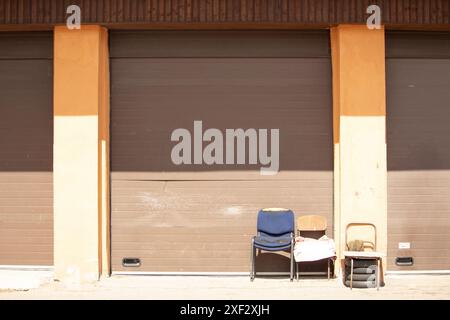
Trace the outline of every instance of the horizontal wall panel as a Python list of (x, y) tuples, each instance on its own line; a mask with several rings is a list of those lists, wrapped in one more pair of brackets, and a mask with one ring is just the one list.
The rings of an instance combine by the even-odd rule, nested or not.
[(136, 26), (148, 24), (156, 25), (176, 25), (187, 24), (192, 25), (207, 24), (219, 26), (226, 24), (257, 25), (278, 24), (293, 24), (313, 26), (326, 26), (330, 24), (347, 23), (366, 23), (368, 16), (366, 12), (368, 6), (375, 3), (381, 7), (382, 21), (389, 25), (445, 25), (450, 23), (450, 0), (376, 0), (372, 1), (362, 0), (276, 0), (256, 1), (240, 0), (234, 1), (218, 0), (214, 1), (202, 0), (187, 0), (183, 1), (173, 0), (158, 1), (154, 0), (74, 0), (69, 2), (58, 0), (23, 0), (19, 1), (5, 0), (0, 0), (0, 24), (37, 24), (52, 25), (58, 23), (65, 23), (67, 6), (74, 4), (79, 5), (81, 9), (83, 23), (100, 23), (112, 26)]
[[(332, 202), (328, 195), (332, 195), (331, 173), (328, 173), (328, 190), (318, 190), (301, 181), (260, 183), (256, 182), (208, 181), (175, 181), (171, 182), (153, 181), (112, 181), (113, 210), (112, 215), (113, 253), (112, 262), (114, 271), (131, 270), (120, 265), (123, 257), (140, 257), (143, 265), (137, 270), (150, 271), (247, 271), (249, 264), (249, 249), (251, 237), (255, 234), (257, 211), (263, 207), (289, 207), (299, 215), (314, 214), (324, 215), (329, 223), (328, 236), (332, 237)], [(276, 271), (281, 270), (266, 265), (267, 270)]]
[[(222, 59), (218, 58), (186, 59), (145, 59), (132, 59), (114, 59), (111, 66), (112, 78), (112, 100), (117, 107), (112, 110), (112, 137), (114, 144), (111, 151), (113, 160), (111, 165), (113, 174), (123, 172), (141, 172), (147, 176), (150, 172), (157, 173), (176, 172), (185, 178), (186, 172), (210, 172), (209, 178), (225, 170), (231, 172), (229, 179), (233, 179), (234, 172), (251, 170), (258, 175), (261, 165), (202, 165), (180, 166), (174, 165), (171, 158), (171, 150), (175, 144), (169, 140), (174, 129), (185, 128), (193, 133), (193, 125), (196, 120), (203, 121), (204, 131), (208, 128), (217, 128), (223, 132), (227, 129), (247, 128), (264, 129), (280, 129), (280, 172), (306, 171), (306, 179), (313, 171), (332, 170), (331, 111), (323, 106), (331, 106), (331, 97), (323, 93), (331, 90), (330, 60), (326, 58), (264, 59), (256, 58)], [(268, 178), (282, 179), (279, 175)], [(302, 105), (301, 111), (297, 105)]]
[(22, 59), (52, 59), (53, 55), (53, 38), (51, 33), (45, 32), (38, 32), (20, 33), (20, 35), (14, 32), (5, 32), (0, 34), (0, 40), (2, 45), (0, 47), (0, 60), (5, 59), (21, 60)]
[[(450, 32), (403, 32), (399, 31), (397, 32), (389, 32), (389, 34), (386, 38), (386, 46), (388, 49), (386, 52), (386, 58), (409, 58), (428, 59), (432, 58), (437, 59), (450, 59)], [(416, 44), (412, 47), (410, 44), (412, 43)]]

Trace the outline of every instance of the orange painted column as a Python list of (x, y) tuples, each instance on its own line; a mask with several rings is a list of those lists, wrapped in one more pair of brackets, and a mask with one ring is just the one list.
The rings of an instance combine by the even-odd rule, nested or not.
[[(340, 25), (331, 29), (333, 80), (334, 138), (335, 162), (335, 235), (339, 256), (345, 249), (345, 228), (349, 223), (358, 222), (375, 224), (377, 229), (377, 250), (386, 253), (387, 247), (387, 172), (386, 139), (385, 46), (385, 36), (384, 29), (370, 30), (364, 25)], [(357, 238), (360, 231), (362, 239), (367, 239), (367, 230), (354, 230), (353, 238)]]
[(108, 186), (109, 104), (109, 62), (107, 30), (99, 26), (84, 26), (79, 30), (70, 30), (63, 26), (57, 26), (54, 31), (54, 251), (55, 279), (76, 283), (96, 281), (102, 273), (109, 274), (108, 248), (109, 230)]

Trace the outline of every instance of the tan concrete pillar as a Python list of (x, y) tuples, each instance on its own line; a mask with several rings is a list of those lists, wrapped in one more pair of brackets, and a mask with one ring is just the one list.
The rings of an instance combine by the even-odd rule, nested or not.
[(63, 26), (57, 26), (54, 31), (54, 259), (56, 279), (78, 283), (97, 280), (102, 272), (109, 273), (108, 234), (109, 233), (108, 184), (109, 97), (109, 83), (107, 30), (99, 26), (82, 26), (81, 30), (70, 30)]
[[(378, 246), (377, 250), (386, 253), (387, 247), (387, 183), (386, 128), (385, 57), (384, 29), (378, 30), (370, 30), (364, 25), (341, 25), (331, 29), (333, 76), (334, 135), (335, 155), (335, 234), (339, 257), (345, 249), (345, 229), (348, 223), (357, 222), (365, 222), (374, 223), (377, 228)], [(369, 230), (360, 230), (361, 233)]]

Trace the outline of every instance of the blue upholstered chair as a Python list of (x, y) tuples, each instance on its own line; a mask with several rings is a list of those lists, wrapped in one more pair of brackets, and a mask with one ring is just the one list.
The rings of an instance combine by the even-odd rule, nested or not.
[(252, 256), (251, 261), (251, 272), (250, 277), (252, 282), (256, 275), (255, 262), (257, 249), (261, 250), (274, 252), (279, 251), (284, 251), (290, 249), (290, 280), (293, 281), (294, 269), (293, 271), (294, 261), (293, 253), (294, 243), (294, 236), (295, 222), (294, 214), (291, 210), (285, 209), (263, 209), (259, 211), (257, 219), (257, 235), (252, 238), (251, 247)]

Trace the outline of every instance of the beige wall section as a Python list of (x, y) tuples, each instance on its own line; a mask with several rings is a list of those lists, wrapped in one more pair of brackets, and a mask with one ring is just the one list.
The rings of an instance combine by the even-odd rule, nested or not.
[(110, 92), (109, 69), (108, 34), (103, 28), (100, 35), (100, 66), (99, 70), (100, 82), (99, 87), (100, 93), (99, 102), (100, 106), (99, 119), (99, 153), (100, 157), (99, 166), (99, 204), (100, 208), (99, 221), (99, 236), (101, 244), (100, 248), (101, 264), (101, 274), (108, 277), (111, 273), (110, 252), (110, 188), (109, 176), (110, 177), (109, 155), (110, 137)]
[(54, 206), (54, 259), (56, 279), (78, 283), (97, 280), (103, 270), (109, 273), (108, 232), (108, 162), (109, 126), (108, 122), (109, 106), (109, 84), (107, 30), (98, 26), (82, 26), (81, 30), (69, 30), (65, 27), (55, 27), (54, 56)]
[(98, 116), (55, 116), (54, 123), (54, 228), (54, 254), (55, 278), (61, 280), (79, 281), (96, 280), (99, 275), (99, 270), (98, 212), (98, 180), (97, 175), (98, 149), (96, 132), (98, 128)]
[[(338, 256), (340, 255), (339, 251), (340, 245), (340, 222), (341, 218), (340, 213), (340, 147), (339, 139), (340, 131), (340, 105), (339, 101), (340, 93), (340, 80), (339, 57), (339, 34), (335, 28), (330, 29), (332, 63), (332, 80), (333, 86), (332, 90), (333, 100), (333, 141), (334, 148), (333, 152), (334, 158), (334, 172), (333, 187), (334, 195), (333, 200), (334, 212), (333, 231), (335, 243), (338, 252)], [(335, 262), (334, 269), (335, 274), (339, 274), (340, 268), (340, 264)]]
[(345, 248), (345, 229), (348, 224), (354, 222), (368, 222), (373, 223), (377, 226), (378, 250), (386, 253), (387, 247), (387, 164), (385, 130), (386, 111), (385, 76), (385, 58), (384, 29), (378, 30), (370, 30), (364, 25), (341, 25), (331, 29), (333, 73), (334, 140), (335, 146), (335, 205), (337, 205), (335, 215), (335, 232), (339, 258), (342, 258), (342, 252)]
[(385, 134), (385, 118), (381, 116), (356, 117), (342, 116), (341, 122), (340, 165), (341, 188), (340, 192), (341, 230), (341, 249), (345, 245), (344, 236), (345, 229), (348, 223), (357, 222), (370, 222), (375, 224), (378, 232), (377, 236), (378, 240), (377, 250), (386, 253), (387, 247), (387, 186), (386, 145), (383, 138)]

